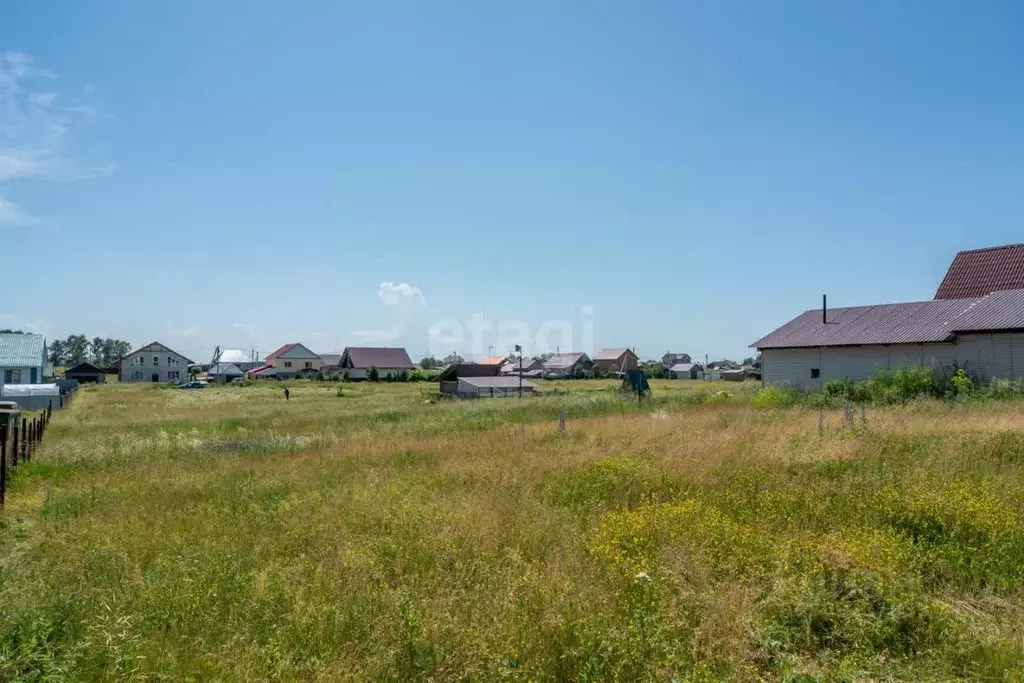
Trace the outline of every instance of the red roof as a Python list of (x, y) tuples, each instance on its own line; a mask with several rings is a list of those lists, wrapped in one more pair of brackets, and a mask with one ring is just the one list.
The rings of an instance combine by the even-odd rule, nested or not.
[(961, 251), (956, 255), (936, 293), (935, 299), (973, 298), (1003, 290), (1024, 289), (1024, 244)]
[(292, 348), (298, 345), (297, 343), (290, 343), (282, 346), (266, 356), (264, 361), (272, 361), (280, 355), (287, 352)]

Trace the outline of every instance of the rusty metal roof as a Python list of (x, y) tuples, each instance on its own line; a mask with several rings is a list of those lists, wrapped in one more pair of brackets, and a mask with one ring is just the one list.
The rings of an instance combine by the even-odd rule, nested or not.
[(938, 342), (949, 340), (955, 332), (969, 332), (1024, 329), (1024, 289), (997, 292), (981, 297), (828, 309), (827, 323), (823, 323), (821, 309), (809, 310), (752, 344), (756, 349)]
[(998, 291), (1024, 288), (1024, 243), (990, 248), (960, 251), (953, 260), (936, 293), (935, 299), (951, 299), (973, 297), (978, 297)]

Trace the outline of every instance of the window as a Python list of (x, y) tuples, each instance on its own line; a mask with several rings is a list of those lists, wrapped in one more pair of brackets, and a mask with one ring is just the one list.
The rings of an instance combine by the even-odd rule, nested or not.
[(159, 366), (159, 358), (158, 356), (154, 356), (153, 359), (153, 365), (154, 367)]
[(311, 368), (312, 368), (312, 363), (311, 361), (307, 361), (304, 363), (304, 367), (308, 369)]
[(178, 362), (176, 358), (169, 356), (167, 358), (167, 362), (168, 366), (177, 366)]
[(285, 361), (284, 363), (284, 367), (288, 368), (292, 367), (292, 365), (291, 361)]
[(21, 383), (21, 369), (10, 369), (5, 371), (5, 382), (14, 384)]
[(180, 371), (174, 370), (170, 370), (167, 374), (169, 381), (175, 381), (180, 379)]
[(820, 376), (820, 369), (818, 368), (811, 368), (810, 371), (810, 375), (812, 379), (818, 379)]

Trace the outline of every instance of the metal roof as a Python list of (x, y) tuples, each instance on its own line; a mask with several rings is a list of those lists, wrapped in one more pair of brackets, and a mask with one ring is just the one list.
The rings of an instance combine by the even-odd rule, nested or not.
[(343, 353), (328, 353), (326, 354), (319, 354), (320, 358), (324, 365), (333, 367), (339, 365)]
[(689, 372), (697, 365), (693, 363), (680, 363), (673, 365), (670, 369), (670, 371), (675, 372)]
[(368, 368), (372, 366), (379, 368), (398, 369), (413, 369), (414, 367), (405, 349), (401, 347), (347, 347), (343, 354), (342, 364), (346, 367), (361, 368)]
[[(476, 388), (492, 388), (517, 389), (520, 385), (520, 377), (496, 376), (498, 377), (459, 377), (458, 380)], [(521, 384), (523, 388), (534, 388), (535, 384), (523, 379)]]
[(41, 335), (26, 333), (0, 333), (0, 366), (11, 367), (40, 367), (44, 361), (43, 357), (45, 344), (44, 339)]
[(222, 375), (229, 376), (242, 376), (244, 373), (238, 366), (233, 363), (220, 362), (210, 367), (210, 368), (207, 372), (208, 375), (213, 375), (218, 376)]
[(821, 308), (807, 311), (750, 345), (758, 348), (780, 348), (938, 342), (949, 340), (955, 332), (992, 331), (1024, 328), (1024, 289), (1004, 291), (981, 297), (827, 309), (827, 323), (823, 323)]
[(625, 353), (631, 349), (625, 348), (610, 348), (608, 349), (603, 349), (596, 354), (593, 358), (593, 360), (617, 360)]
[(569, 352), (554, 354), (543, 364), (546, 369), (559, 368), (570, 368), (587, 355), (582, 352)]
[(1024, 244), (1016, 244), (989, 248), (961, 251), (957, 254), (946, 273), (935, 295), (935, 299), (949, 299), (977, 297), (998, 291), (1024, 288)]

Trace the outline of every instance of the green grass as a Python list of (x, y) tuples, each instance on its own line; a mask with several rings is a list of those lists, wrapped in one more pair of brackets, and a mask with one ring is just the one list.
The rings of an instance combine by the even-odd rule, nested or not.
[[(436, 385), (291, 383), (292, 399), (286, 403), (276, 383), (180, 391), (125, 385), (85, 388), (72, 408), (56, 416), (35, 460), (18, 469), (0, 524), (0, 680), (1021, 680), (1024, 636), (1024, 414), (1018, 401), (954, 404), (923, 400), (868, 412), (868, 424), (844, 429), (840, 411), (826, 411), (825, 438), (817, 439), (818, 413), (748, 385), (654, 381), (655, 395), (641, 404), (616, 392), (612, 381), (540, 382), (541, 395), (526, 399), (430, 402)], [(568, 416), (566, 432), (555, 429), (561, 411)]]

